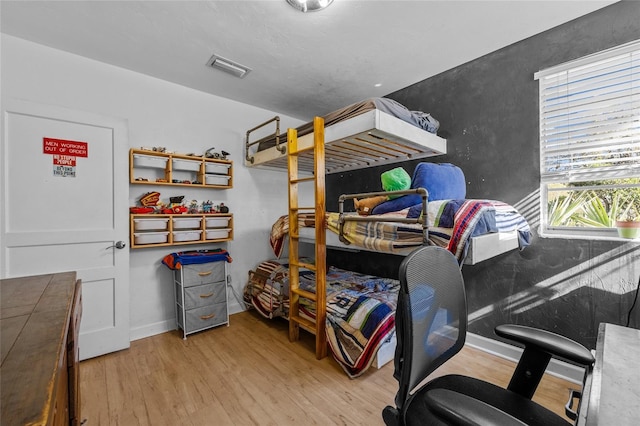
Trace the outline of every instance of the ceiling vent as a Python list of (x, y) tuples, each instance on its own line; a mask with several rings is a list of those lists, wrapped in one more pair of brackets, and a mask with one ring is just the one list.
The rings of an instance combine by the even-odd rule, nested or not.
[(218, 69), (233, 75), (239, 78), (243, 78), (252, 70), (245, 66), (215, 54), (214, 54), (207, 63), (207, 66)]

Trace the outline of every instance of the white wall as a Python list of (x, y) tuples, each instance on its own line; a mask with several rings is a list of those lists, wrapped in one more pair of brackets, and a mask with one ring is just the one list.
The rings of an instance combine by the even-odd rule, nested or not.
[[(234, 241), (217, 246), (228, 249), (234, 260), (228, 265), (234, 290), (240, 297), (249, 270), (262, 260), (274, 257), (267, 240), (271, 226), (277, 217), (286, 213), (287, 205), (286, 173), (246, 168), (243, 164), (243, 144), (246, 131), (278, 113), (269, 111), (214, 96), (150, 77), (2, 34), (1, 39), (1, 83), (2, 96), (65, 107), (128, 120), (130, 147), (163, 146), (173, 151), (202, 153), (211, 146), (231, 153), (230, 158), (234, 163), (234, 189), (223, 191), (188, 188), (131, 185), (128, 196), (131, 206), (143, 193), (158, 189), (163, 200), (172, 195), (185, 195), (185, 199), (208, 199), (226, 204), (234, 215)], [(159, 262), (166, 254), (180, 250), (217, 247), (206, 245), (133, 249), (130, 256), (131, 332), (132, 340), (166, 331), (175, 327), (171, 271)], [(229, 291), (230, 312), (238, 312), (244, 308)], [(281, 128), (296, 126), (302, 122), (282, 115)], [(8, 186), (20, 185), (9, 180)]]

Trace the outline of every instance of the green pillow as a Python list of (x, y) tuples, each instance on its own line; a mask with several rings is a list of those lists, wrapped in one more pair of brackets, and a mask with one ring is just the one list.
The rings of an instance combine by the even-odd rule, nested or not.
[[(389, 170), (381, 174), (381, 178), (382, 186), (384, 191), (392, 191), (405, 190), (410, 189), (411, 181), (411, 177), (402, 167), (398, 167), (391, 170)], [(392, 195), (388, 197), (391, 199), (399, 197), (399, 195)]]

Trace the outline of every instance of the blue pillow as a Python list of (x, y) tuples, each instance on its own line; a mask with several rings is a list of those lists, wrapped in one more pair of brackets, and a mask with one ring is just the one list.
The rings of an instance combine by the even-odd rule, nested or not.
[[(463, 172), (459, 167), (449, 163), (435, 163), (421, 162), (416, 166), (413, 175), (410, 189), (421, 188), (425, 188), (428, 192), (428, 201), (454, 199), (466, 199), (466, 184)], [(373, 209), (371, 214), (382, 214), (390, 212), (402, 210), (415, 205), (421, 203), (422, 197), (417, 194), (407, 195), (381, 203)]]

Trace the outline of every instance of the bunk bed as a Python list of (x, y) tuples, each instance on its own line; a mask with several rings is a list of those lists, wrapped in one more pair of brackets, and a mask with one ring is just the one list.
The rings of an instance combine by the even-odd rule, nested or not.
[[(323, 117), (316, 117), (311, 124), (288, 130), (285, 136), (280, 134), (278, 116), (247, 131), (245, 145), (245, 166), (288, 170), (289, 206), (286, 224), (289, 248), (288, 269), (288, 300), (282, 299), (277, 303), (288, 302), (289, 340), (298, 340), (300, 327), (316, 335), (316, 356), (319, 360), (327, 355), (327, 335), (331, 344), (331, 317), (327, 317), (327, 300), (331, 301), (332, 291), (327, 297), (327, 280), (326, 247), (379, 250), (379, 246), (357, 247), (345, 233), (345, 229), (361, 226), (382, 226), (375, 210), (373, 216), (367, 217), (346, 213), (341, 210), (337, 215), (325, 212), (325, 175), (370, 167), (376, 165), (394, 164), (446, 154), (446, 140), (436, 135), (437, 123), (426, 113), (411, 111), (392, 101), (378, 98), (349, 106)], [(381, 204), (384, 223), (399, 221), (404, 229), (421, 230), (421, 235), (413, 245), (397, 250), (397, 254), (405, 254), (420, 244), (432, 244), (438, 238), (435, 226), (430, 234), (427, 206), (431, 201), (431, 194), (439, 192), (432, 187), (423, 193), (411, 183), (414, 194), (400, 197), (391, 201), (392, 206)], [(466, 234), (460, 259), (465, 260), (474, 252), (473, 263), (522, 246), (528, 232), (523, 228), (504, 233), (492, 232), (481, 235)], [(314, 205), (306, 207), (299, 205), (299, 186), (312, 182), (314, 190)], [(404, 212), (405, 208), (399, 208), (396, 200), (402, 199), (406, 202), (412, 196), (422, 199), (421, 214), (407, 218), (409, 209), (415, 211), (414, 203)], [(315, 246), (314, 263), (299, 257), (299, 242), (312, 242)], [(274, 122), (276, 131), (255, 141), (250, 140), (252, 133)], [(306, 271), (314, 272), (315, 286), (312, 290), (299, 284)], [(253, 296), (266, 298), (267, 303), (274, 303), (269, 290)], [(345, 368), (340, 355), (332, 346), (333, 357)], [(316, 306), (313, 315), (309, 316), (306, 309), (308, 302)], [(385, 351), (388, 362), (393, 356), (393, 349)], [(387, 346), (393, 348), (395, 344), (392, 333)], [(351, 375), (361, 373), (347, 370), (355, 366), (351, 365), (344, 369)], [(377, 342), (377, 351), (383, 351), (383, 342)], [(330, 228), (338, 228), (337, 238)], [(485, 250), (491, 248), (488, 255)]]

